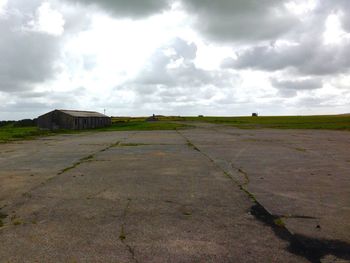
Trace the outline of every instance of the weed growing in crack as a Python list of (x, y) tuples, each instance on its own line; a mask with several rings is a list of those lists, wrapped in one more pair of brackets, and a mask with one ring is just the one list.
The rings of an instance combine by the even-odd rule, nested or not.
[(278, 218), (274, 220), (274, 224), (277, 226), (281, 227), (285, 227), (285, 223), (284, 222), (281, 218)]
[(123, 233), (119, 235), (119, 239), (122, 241), (124, 241), (126, 238), (125, 234)]
[(95, 156), (96, 155), (91, 154), (91, 155), (81, 158), (78, 162), (74, 163), (73, 165), (66, 168), (65, 168), (58, 173), (58, 175), (64, 174), (65, 173), (75, 168), (81, 164), (85, 162), (89, 162), (92, 161)]
[(63, 169), (57, 174), (59, 175), (63, 174), (73, 169), (79, 165), (81, 163), (75, 163), (75, 164), (69, 167)]
[(3, 220), (7, 218), (8, 216), (8, 215), (1, 212), (0, 213), (0, 228), (4, 226)]
[(254, 194), (253, 194), (244, 187), (242, 186), (240, 186), (240, 189), (246, 193), (253, 202), (257, 203), (257, 200)]
[(187, 140), (187, 143), (188, 147), (192, 148), (197, 151), (200, 152), (200, 151), (194, 144)]
[(83, 162), (89, 161), (93, 159), (94, 157), (94, 155), (92, 154), (86, 157), (82, 157), (84, 158), (80, 159), (80, 163)]
[(302, 152), (306, 152), (307, 150), (303, 148), (295, 148), (295, 150)]
[(22, 224), (23, 223), (22, 220), (18, 219), (16, 219), (12, 221), (13, 225), (17, 226)]
[(23, 224), (23, 220), (20, 219), (17, 215), (13, 215), (12, 217), (11, 215), (11, 223), (15, 226), (17, 226)]
[(139, 143), (126, 143), (118, 145), (121, 147), (131, 147), (144, 146), (149, 144)]

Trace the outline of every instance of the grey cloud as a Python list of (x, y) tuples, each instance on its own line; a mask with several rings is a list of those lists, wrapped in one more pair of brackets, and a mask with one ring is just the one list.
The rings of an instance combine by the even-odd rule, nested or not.
[(350, 60), (346, 59), (350, 56), (350, 41), (345, 41), (337, 45), (324, 45), (321, 38), (314, 36), (314, 39), (308, 39), (298, 45), (294, 45), (282, 48), (269, 45), (257, 46), (241, 52), (237, 53), (237, 59), (227, 58), (222, 65), (225, 68), (229, 68), (244, 69), (249, 68), (268, 71), (274, 71), (287, 69), (291, 69), (302, 75), (327, 75), (348, 72), (350, 65)]
[[(250, 43), (265, 40), (275, 40), (294, 32), (304, 33), (312, 31), (323, 26), (324, 19), (330, 14), (340, 12), (344, 14), (341, 18), (344, 29), (350, 32), (350, 19), (348, 15), (350, 8), (350, 2), (347, 0), (326, 0), (318, 1), (315, 9), (302, 20), (290, 12), (286, 6), (287, 1), (275, 0), (265, 0), (261, 1), (251, 0), (219, 0), (215, 1), (207, 0), (182, 0), (183, 6), (192, 14), (197, 18), (196, 28), (209, 38), (218, 41), (237, 42)], [(308, 24), (309, 17), (312, 17), (312, 23)]]
[(321, 88), (322, 88), (323, 83), (321, 79), (317, 78), (306, 79), (286, 80), (281, 80), (273, 78), (272, 80), (271, 78), (271, 83), (274, 87), (278, 89), (280, 94), (284, 97), (292, 97), (296, 96), (298, 91), (307, 90), (315, 90)]
[(29, 100), (21, 100), (11, 104), (7, 104), (5, 108), (4, 106), (2, 110), (4, 110), (14, 112), (36, 112), (41, 110), (42, 109), (48, 109), (49, 107), (50, 106), (46, 103), (37, 101)]
[[(30, 109), (39, 109), (43, 108), (47, 109), (52, 108), (68, 108), (72, 105), (79, 105), (78, 99), (74, 96), (67, 95), (67, 92), (52, 91), (48, 92), (44, 92), (26, 91), (28, 92), (15, 93), (11, 93), (9, 96), (10, 100), (2, 105), (3, 109), (12, 110), (16, 109), (16, 111), (30, 111)], [(79, 89), (74, 89), (70, 94), (76, 95), (80, 93)], [(16, 100), (12, 100), (13, 97)]]
[(14, 92), (10, 93), (15, 96), (19, 99), (35, 99), (45, 97), (49, 95), (50, 93), (46, 91), (40, 92), (34, 91), (28, 90), (30, 91), (24, 91)]
[(40, 83), (50, 78), (54, 75), (56, 69), (54, 63), (59, 54), (59, 43), (56, 37), (44, 33), (36, 32), (28, 32), (22, 29), (28, 22), (38, 6), (30, 2), (29, 7), (22, 1), (20, 7), (24, 10), (32, 9), (30, 13), (26, 13), (21, 10), (15, 13), (14, 3), (19, 1), (10, 2), (9, 12), (6, 16), (1, 18), (0, 29), (0, 51), (1, 55), (0, 66), (0, 91), (12, 92), (31, 89), (33, 84)]
[[(53, 8), (59, 10), (63, 15), (65, 20), (69, 22), (62, 36), (54, 36), (46, 33), (28, 29), (28, 23), (34, 19), (38, 8), (44, 2), (40, 0), (27, 1), (25, 0), (9, 0), (4, 16), (0, 16), (0, 51), (1, 55), (0, 66), (0, 91), (8, 96), (15, 95), (15, 100), (19, 102), (26, 98), (36, 99), (37, 98), (49, 98), (50, 93), (44, 92), (34, 92), (35, 88), (38, 84), (42, 84), (54, 78), (61, 70), (57, 63), (61, 58), (61, 49), (64, 43), (67, 38), (84, 29), (88, 26), (90, 22), (87, 16), (83, 15), (77, 18), (81, 10), (68, 7), (60, 4), (54, 0), (50, 3)], [(94, 57), (84, 57), (84, 65), (86, 69), (91, 69), (94, 65)], [(21, 103), (16, 106), (20, 107)]]
[(50, 36), (43, 34), (27, 34), (22, 32), (14, 33), (8, 31), (0, 26), (0, 32), (5, 33), (0, 42), (0, 53), (2, 54), (2, 58), (0, 62), (0, 90), (10, 92), (30, 88), (32, 84), (39, 83), (44, 81), (52, 77), (55, 71), (54, 58), (58, 55), (57, 44)]
[(135, 104), (139, 105), (148, 103), (159, 104), (168, 103), (176, 105), (186, 103), (192, 103), (196, 104), (211, 101), (219, 94), (230, 94), (240, 80), (237, 74), (224, 70), (205, 70), (197, 67), (194, 63), (197, 48), (194, 43), (189, 43), (178, 38), (159, 49), (152, 55), (147, 64), (137, 77), (116, 88), (118, 90), (123, 89), (132, 90), (137, 94)]
[(222, 68), (235, 68), (240, 69), (251, 68), (270, 71), (280, 70), (289, 67), (302, 65), (305, 61), (310, 60), (313, 51), (309, 48), (292, 47), (281, 49), (275, 47), (270, 45), (264, 45), (262, 46), (256, 46), (249, 49), (241, 52), (237, 52), (237, 59), (229, 58), (225, 59), (222, 64)]
[(75, 4), (80, 4), (92, 6), (96, 6), (102, 8), (105, 12), (110, 13), (117, 16), (126, 17), (133, 17), (135, 18), (148, 16), (162, 11), (170, 7), (172, 0), (126, 0), (128, 1), (122, 0), (98, 0), (100, 1), (92, 0), (64, 0), (68, 3)]
[(272, 79), (272, 83), (275, 87), (283, 89), (302, 90), (309, 90), (318, 89), (322, 87), (322, 81), (318, 79), (314, 79), (294, 80), (284, 80)]
[[(237, 59), (229, 58), (223, 61), (222, 68), (248, 69), (247, 68), (267, 71), (290, 70), (301, 75), (329, 75), (348, 72), (350, 67), (350, 60), (348, 58), (350, 54), (350, 43), (349, 39), (343, 39), (341, 43), (330, 45), (324, 44), (323, 34), (327, 17), (332, 14), (341, 11), (345, 14), (350, 11), (350, 2), (342, 0), (327, 0), (318, 2), (318, 6), (304, 19), (303, 23), (296, 26), (288, 32), (286, 32), (283, 39), (295, 44), (287, 46), (280, 46), (276, 45), (276, 41), (273, 41), (269, 44), (255, 43), (249, 48), (246, 47), (236, 53)], [(347, 27), (348, 17), (344, 14), (343, 19), (343, 25)]]
[(350, 19), (348, 15), (350, 11), (350, 2), (347, 0), (322, 0), (324, 1), (320, 1), (317, 9), (316, 12), (326, 14), (338, 13), (339, 12), (343, 13), (344, 14), (340, 17), (341, 19), (342, 25), (344, 29), (348, 32), (350, 32)]
[[(174, 87), (178, 86), (191, 88), (207, 85), (213, 85), (219, 87), (230, 85), (230, 83), (226, 80), (234, 74), (225, 73), (220, 71), (208, 71), (196, 67), (193, 61), (194, 58), (195, 60), (197, 47), (194, 43), (186, 43), (184, 40), (177, 38), (169, 44), (169, 45), (157, 50), (150, 59), (148, 64), (146, 66), (133, 81), (135, 83), (149, 85), (161, 85), (169, 87)], [(172, 49), (174, 53), (169, 55), (165, 52), (170, 49)], [(172, 63), (176, 63), (174, 67), (170, 67)], [(176, 64), (180, 59), (180, 64), (176, 66)]]
[[(30, 29), (29, 22), (34, 20), (37, 13), (38, 7), (44, 2), (41, 0), (10, 0), (4, 12), (0, 17), (0, 52), (1, 56), (0, 65), (0, 97), (1, 101), (0, 110), (0, 119), (8, 119), (33, 118), (53, 108), (59, 108), (72, 107), (68, 105), (79, 105), (79, 101), (74, 98), (77, 96), (83, 96), (82, 92), (82, 88), (73, 90), (69, 93), (65, 92), (49, 91), (40, 92), (36, 91), (37, 86), (53, 79), (62, 69), (58, 66), (60, 61), (62, 48), (66, 39), (87, 28), (90, 22), (88, 15), (80, 15), (81, 9), (73, 8), (62, 5), (56, 0), (50, 1), (51, 7), (61, 13), (66, 21), (64, 34), (60, 36), (56, 36)], [(92, 58), (85, 57), (84, 60), (85, 67), (89, 68), (93, 67), (94, 62)]]
[(92, 12), (88, 9), (90, 8), (84, 6), (80, 6), (64, 5), (62, 1), (54, 0), (56, 1), (52, 3), (52, 6), (61, 12), (64, 17), (65, 23), (64, 28), (66, 37), (66, 35), (71, 36), (81, 32), (84, 31), (88, 30), (91, 26), (92, 21), (91, 16), (92, 18)]
[(300, 22), (284, 7), (284, 1), (276, 0), (266, 0), (262, 1), (250, 0), (219, 0), (215, 1), (209, 0), (183, 0), (182, 2), (187, 10), (197, 17), (197, 28), (207, 36), (212, 39), (219, 41), (239, 41), (243, 42), (261, 40), (275, 39), (284, 34), (289, 30), (297, 25)]
[(19, 15), (20, 16), (24, 19), (28, 18), (33, 16), (33, 11), (36, 10), (37, 6), (38, 8), (43, 1), (44, 0), (32, 0), (28, 1), (20, 0), (9, 0), (6, 5), (8, 9), (6, 13), (15, 14)]
[(193, 43), (188, 43), (182, 39), (181, 38), (177, 38), (173, 40), (173, 41), (170, 45), (170, 47), (172, 47), (176, 53), (177, 56), (182, 58), (191, 60), (196, 58), (197, 48), (197, 46)]
[(304, 97), (298, 100), (298, 101), (296, 104), (297, 108), (298, 107), (317, 108), (328, 107), (332, 105), (332, 102), (331, 104), (329, 103), (330, 99), (330, 98), (313, 97), (309, 96), (308, 97)]

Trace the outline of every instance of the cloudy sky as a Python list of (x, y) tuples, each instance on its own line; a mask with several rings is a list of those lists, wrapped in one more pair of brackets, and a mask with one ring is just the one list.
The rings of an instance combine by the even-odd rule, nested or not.
[(0, 119), (12, 119), (31, 118), (57, 108), (106, 111), (108, 115), (121, 116), (143, 116), (152, 114), (177, 115), (247, 115), (257, 111), (262, 115), (350, 113), (350, 0), (138, 0), (0, 0)]

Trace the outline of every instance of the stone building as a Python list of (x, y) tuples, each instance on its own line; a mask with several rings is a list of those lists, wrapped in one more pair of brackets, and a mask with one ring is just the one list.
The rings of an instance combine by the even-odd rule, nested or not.
[(103, 114), (97, 112), (87, 111), (62, 110), (55, 110), (38, 117), (38, 127), (42, 129), (56, 130), (59, 129), (68, 129), (75, 130), (96, 128), (105, 127), (111, 125), (111, 118)]

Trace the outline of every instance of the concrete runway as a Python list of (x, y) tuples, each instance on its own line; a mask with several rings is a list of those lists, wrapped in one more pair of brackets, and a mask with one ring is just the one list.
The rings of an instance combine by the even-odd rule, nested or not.
[(196, 128), (176, 131), (122, 132), (84, 133), (76, 135), (61, 135), (33, 140), (0, 145), (0, 216), (3, 225), (0, 229), (0, 262), (350, 262), (350, 133), (329, 131), (243, 130), (214, 125), (197, 123)]

